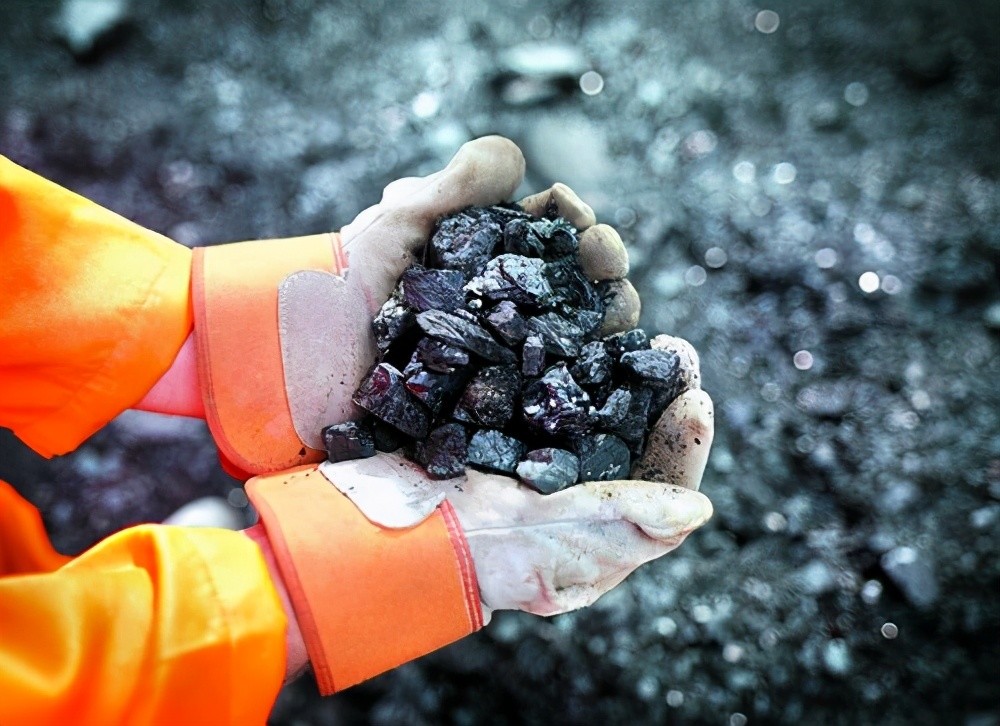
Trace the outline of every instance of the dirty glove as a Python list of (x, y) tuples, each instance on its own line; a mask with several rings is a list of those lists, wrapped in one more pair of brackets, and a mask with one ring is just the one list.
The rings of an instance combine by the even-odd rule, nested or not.
[(547, 616), (589, 605), (641, 564), (672, 550), (711, 515), (711, 504), (698, 493), (714, 433), (714, 412), (711, 398), (700, 387), (699, 361), (693, 348), (682, 339), (661, 335), (652, 340), (653, 347), (679, 354), (683, 390), (661, 416), (650, 435), (646, 452), (632, 468), (633, 480), (585, 483), (545, 496), (509, 477), (469, 470), (464, 477), (440, 481), (429, 479), (420, 467), (395, 455), (378, 455), (370, 459), (321, 464), (320, 471), (373, 522), (385, 527), (404, 528), (418, 524), (446, 499), (453, 506), (467, 538), (475, 561), (484, 609), (519, 609)]
[[(364, 211), (340, 232), (282, 241), (245, 242), (196, 250), (193, 287), (198, 365), (206, 417), (221, 454), (233, 469), (254, 474), (323, 459), (321, 431), (325, 426), (359, 417), (350, 397), (377, 355), (370, 323), (415, 253), (427, 242), (437, 218), (468, 206), (492, 204), (507, 200), (521, 182), (525, 165), (519, 149), (510, 141), (494, 135), (466, 143), (444, 169), (427, 177), (401, 179), (387, 186), (380, 203)], [(631, 328), (638, 318), (640, 300), (624, 276), (629, 268), (624, 246), (612, 227), (594, 224), (594, 213), (562, 184), (524, 201), (533, 212), (558, 211), (582, 231), (580, 261), (594, 280), (615, 280), (603, 332)]]
[(549, 495), (541, 495), (509, 477), (470, 471), (465, 476), (443, 481), (430, 480), (419, 467), (397, 455), (387, 454), (252, 479), (246, 486), (276, 554), (321, 692), (330, 694), (479, 630), (495, 609), (517, 609), (548, 616), (589, 605), (642, 564), (672, 550), (712, 515), (709, 500), (697, 492), (714, 433), (712, 401), (698, 386), (698, 359), (685, 341), (660, 335), (653, 346), (679, 352), (686, 389), (663, 413), (648, 441), (646, 453), (633, 468), (631, 480), (586, 483)]

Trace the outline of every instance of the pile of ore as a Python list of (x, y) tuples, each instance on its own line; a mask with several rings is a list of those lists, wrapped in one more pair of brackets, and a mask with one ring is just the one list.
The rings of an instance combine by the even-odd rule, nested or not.
[(331, 460), (337, 461), (403, 449), (435, 479), (461, 476), (468, 466), (515, 476), (545, 494), (579, 482), (628, 478), (633, 458), (642, 454), (650, 427), (680, 391), (677, 355), (653, 349), (641, 328), (599, 337), (605, 309), (606, 285), (589, 281), (579, 265), (577, 231), (561, 218), (536, 219), (513, 205), (469, 209), (441, 219), (424, 253), (424, 263), (409, 266), (372, 323), (380, 357), (354, 394), (354, 402), (371, 414), (369, 420), (327, 427), (323, 434)]

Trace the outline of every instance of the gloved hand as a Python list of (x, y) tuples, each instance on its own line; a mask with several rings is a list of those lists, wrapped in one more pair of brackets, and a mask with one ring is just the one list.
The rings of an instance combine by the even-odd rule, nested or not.
[(356, 504), (370, 521), (388, 528), (409, 528), (419, 523), (446, 499), (453, 506), (470, 547), (486, 620), (491, 609), (518, 609), (546, 616), (588, 606), (639, 566), (676, 548), (689, 533), (708, 520), (713, 510), (708, 499), (698, 492), (714, 433), (713, 401), (700, 387), (699, 359), (691, 346), (681, 339), (661, 335), (652, 340), (653, 347), (679, 353), (685, 389), (662, 415), (651, 434), (645, 455), (633, 466), (632, 480), (586, 483), (545, 496), (509, 477), (470, 470), (464, 477), (441, 481), (430, 480), (420, 467), (394, 454), (381, 454), (372, 458), (320, 465), (320, 472)]
[[(651, 344), (678, 354), (682, 392), (658, 420), (643, 456), (634, 466), (631, 480), (583, 484), (545, 497), (507, 477), (474, 472), (448, 481), (431, 481), (419, 467), (395, 455), (305, 468), (250, 480), (246, 490), (259, 511), (288, 590), (321, 691), (334, 692), (481, 628), (493, 609), (519, 609), (547, 616), (588, 605), (645, 562), (668, 552), (711, 516), (711, 503), (697, 492), (713, 436), (712, 400), (701, 390), (698, 356), (685, 340), (659, 335)], [(583, 265), (593, 277), (617, 278), (627, 273), (627, 255), (612, 229), (594, 223), (593, 212), (563, 185), (557, 186), (523, 202), (527, 209), (539, 214), (551, 204), (585, 231), (582, 236)], [(321, 347), (330, 337), (328, 316), (314, 314), (320, 302), (345, 283), (322, 272), (299, 272), (284, 281), (279, 295), (283, 340), (313, 340)], [(621, 280), (605, 330), (633, 328), (639, 313), (638, 297), (627, 281)], [(408, 260), (376, 278), (386, 285), (365, 311), (371, 316)], [(338, 354), (334, 343), (326, 355)]]
[[(321, 430), (328, 425), (358, 418), (363, 413), (351, 404), (353, 393), (377, 356), (370, 322), (390, 294), (403, 271), (411, 264), (413, 253), (423, 249), (437, 218), (468, 206), (480, 206), (505, 201), (520, 183), (525, 166), (519, 148), (502, 137), (485, 137), (464, 145), (445, 169), (429, 177), (401, 179), (387, 186), (380, 203), (364, 211), (340, 232), (341, 244), (349, 264), (344, 278), (314, 270), (292, 274), (281, 283), (279, 294), (279, 320), (287, 397), (297, 435), (311, 448), (323, 449)], [(595, 281), (612, 281), (602, 335), (635, 327), (640, 311), (639, 297), (628, 279), (628, 256), (618, 233), (607, 225), (596, 225), (593, 210), (565, 185), (558, 184), (521, 202), (529, 212), (539, 216), (548, 211), (562, 215), (581, 232), (579, 259), (583, 270)]]
[[(380, 203), (364, 211), (340, 232), (290, 240), (240, 243), (196, 250), (193, 282), (197, 359), (206, 419), (225, 460), (248, 473), (263, 473), (323, 459), (321, 429), (359, 416), (350, 398), (376, 354), (370, 322), (419, 248), (423, 248), (438, 217), (474, 205), (487, 205), (507, 200), (523, 179), (524, 163), (520, 150), (511, 142), (496, 135), (465, 143), (446, 168), (425, 178), (405, 178), (386, 186)], [(558, 184), (523, 201), (528, 209), (538, 214), (553, 208), (581, 230), (580, 262), (593, 279), (613, 281), (603, 333), (632, 328), (639, 316), (639, 297), (627, 279), (628, 259), (619, 235), (607, 225), (595, 225), (594, 212), (564, 185)]]
[(591, 604), (640, 565), (674, 549), (713, 513), (708, 499), (697, 492), (714, 434), (712, 400), (699, 387), (698, 358), (686, 341), (659, 335), (652, 345), (678, 352), (687, 389), (665, 410), (648, 439), (646, 453), (632, 469), (633, 480), (585, 483), (544, 497), (509, 477), (470, 471), (463, 477), (442, 481), (429, 480), (420, 468), (396, 455), (383, 454), (367, 459), (305, 467), (248, 481), (247, 492), (260, 513), (268, 545), (286, 588), (300, 639), (288, 652), (308, 655), (322, 693), (336, 692), (476, 631), (489, 621), (493, 609), (517, 609), (542, 615), (562, 613)]

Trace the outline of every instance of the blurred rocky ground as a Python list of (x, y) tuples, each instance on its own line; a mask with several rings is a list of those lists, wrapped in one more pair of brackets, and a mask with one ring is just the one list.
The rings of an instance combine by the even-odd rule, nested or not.
[[(546, 620), (502, 612), (484, 632), (331, 699), (321, 700), (308, 680), (285, 690), (273, 713), (274, 724), (589, 723), (1000, 724), (1000, 383), (999, 6), (990, 0), (956, 3), (922, 0), (774, 1), (762, 7), (744, 1), (324, 2), (317, 0), (6, 0), (0, 11), (0, 153), (187, 245), (316, 232), (345, 224), (394, 178), (436, 169), (468, 138), (497, 131), (520, 142), (530, 161), (525, 193), (561, 179), (572, 185), (627, 238), (644, 304), (643, 327), (685, 336), (701, 350), (704, 384), (717, 401), (718, 435), (702, 490), (715, 502), (715, 519), (674, 554), (645, 568), (589, 610)], [(220, 472), (203, 425), (127, 413), (68, 457), (43, 462), (5, 433), (0, 440), (0, 472), (40, 507), (58, 547), (75, 553), (123, 525), (160, 519), (187, 501), (214, 492), (246, 512), (239, 485)]]

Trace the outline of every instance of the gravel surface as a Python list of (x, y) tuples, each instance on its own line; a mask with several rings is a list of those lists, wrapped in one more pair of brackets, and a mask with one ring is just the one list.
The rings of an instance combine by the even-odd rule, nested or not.
[[(316, 232), (349, 222), (392, 178), (435, 170), (468, 138), (497, 131), (521, 143), (530, 164), (525, 193), (565, 180), (623, 233), (644, 302), (643, 328), (686, 336), (700, 351), (704, 386), (717, 401), (717, 438), (702, 490), (714, 501), (716, 516), (678, 551), (644, 568), (589, 610), (548, 619), (501, 612), (484, 632), (328, 700), (320, 700), (307, 678), (284, 691), (273, 713), (273, 724), (580, 723), (999, 724), (1000, 705), (1000, 384), (1000, 223), (998, 111), (1000, 9), (995, 2), (861, 1), (826, 3), (774, 2), (766, 10), (742, 1), (469, 3), (180, 0), (29, 2), (0, 3), (0, 153), (188, 245)], [(67, 457), (45, 462), (0, 431), (0, 472), (41, 508), (58, 548), (75, 553), (123, 525), (161, 519), (186, 501), (215, 492), (245, 512), (242, 490), (220, 471), (203, 425), (128, 413)]]

